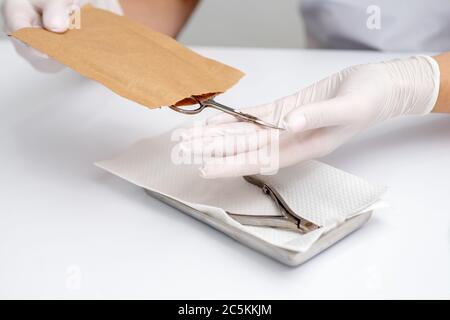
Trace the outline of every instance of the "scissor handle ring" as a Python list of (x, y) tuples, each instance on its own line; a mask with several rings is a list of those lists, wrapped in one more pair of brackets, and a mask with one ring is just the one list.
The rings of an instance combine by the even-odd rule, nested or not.
[(183, 109), (174, 105), (169, 106), (171, 109), (177, 112), (190, 115), (197, 114), (204, 110), (203, 109), (207, 107), (208, 105), (203, 103), (201, 100), (194, 96), (191, 96), (190, 98), (195, 101), (199, 104), (198, 108), (190, 110), (188, 109)]
[(197, 114), (201, 112), (205, 107), (206, 106), (200, 105), (199, 104), (198, 108), (190, 110), (184, 109), (180, 107), (177, 107), (173, 105), (169, 106), (171, 109), (177, 112), (190, 115), (195, 114)]

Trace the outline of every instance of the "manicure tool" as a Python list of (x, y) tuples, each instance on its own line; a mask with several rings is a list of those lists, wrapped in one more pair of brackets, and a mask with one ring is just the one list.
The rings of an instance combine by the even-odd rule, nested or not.
[(290, 230), (305, 234), (316, 229), (320, 228), (320, 226), (302, 217), (297, 213), (290, 209), (286, 202), (283, 199), (278, 192), (260, 180), (252, 176), (244, 176), (243, 178), (248, 182), (260, 188), (264, 194), (270, 196), (280, 210), (281, 216), (275, 216), (253, 215), (236, 214), (227, 212), (229, 216), (244, 225), (264, 227), (271, 227)]
[(212, 98), (205, 100), (201, 100), (193, 96), (190, 98), (200, 105), (194, 109), (189, 109), (178, 107), (173, 105), (169, 107), (173, 110), (181, 113), (190, 115), (197, 114), (204, 110), (205, 108), (210, 107), (221, 111), (236, 117), (237, 118), (244, 121), (249, 122), (268, 128), (281, 130), (285, 130), (285, 129), (269, 123), (254, 116), (240, 111), (236, 109), (223, 105), (217, 102)]

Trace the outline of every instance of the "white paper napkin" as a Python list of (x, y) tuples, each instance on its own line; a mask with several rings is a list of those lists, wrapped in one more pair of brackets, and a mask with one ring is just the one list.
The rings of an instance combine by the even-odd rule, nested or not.
[(304, 252), (325, 232), (353, 215), (369, 211), (379, 200), (385, 188), (372, 185), (362, 179), (317, 161), (312, 161), (280, 170), (278, 174), (273, 176), (257, 176), (277, 189), (277, 190), (295, 211), (300, 213), (303, 217), (324, 227), (304, 235), (291, 231), (272, 228), (244, 226), (228, 216), (226, 212), (261, 215), (278, 215), (279, 211), (274, 202), (257, 187), (247, 182), (242, 177), (212, 180), (200, 178), (197, 165), (175, 164), (172, 160), (175, 153), (179, 152), (175, 141), (171, 141), (171, 133), (142, 140), (133, 145), (121, 155), (111, 160), (102, 161), (97, 163), (99, 167), (141, 187), (154, 191), (185, 204), (208, 215), (233, 226), (243, 232), (249, 233), (273, 245), (293, 251)]

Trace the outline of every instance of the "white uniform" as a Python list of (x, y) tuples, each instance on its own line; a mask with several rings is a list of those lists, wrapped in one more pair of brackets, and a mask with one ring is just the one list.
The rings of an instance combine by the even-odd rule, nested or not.
[(302, 0), (301, 7), (310, 46), (334, 49), (367, 49), (389, 51), (450, 51), (450, 0)]

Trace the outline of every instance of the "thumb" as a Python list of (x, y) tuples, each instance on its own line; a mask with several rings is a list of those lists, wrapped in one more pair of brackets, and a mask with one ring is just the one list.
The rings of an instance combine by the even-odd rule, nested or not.
[(322, 101), (305, 105), (294, 109), (285, 116), (284, 121), (284, 125), (289, 131), (298, 132), (331, 126), (341, 125), (350, 123), (351, 119), (353, 118), (354, 108), (351, 107), (352, 103), (348, 97), (337, 97), (332, 99)]
[(43, 14), (43, 24), (46, 29), (53, 32), (62, 33), (67, 31), (69, 27), (69, 17), (74, 5), (76, 5), (77, 1), (71, 0), (51, 0), (44, 3)]

